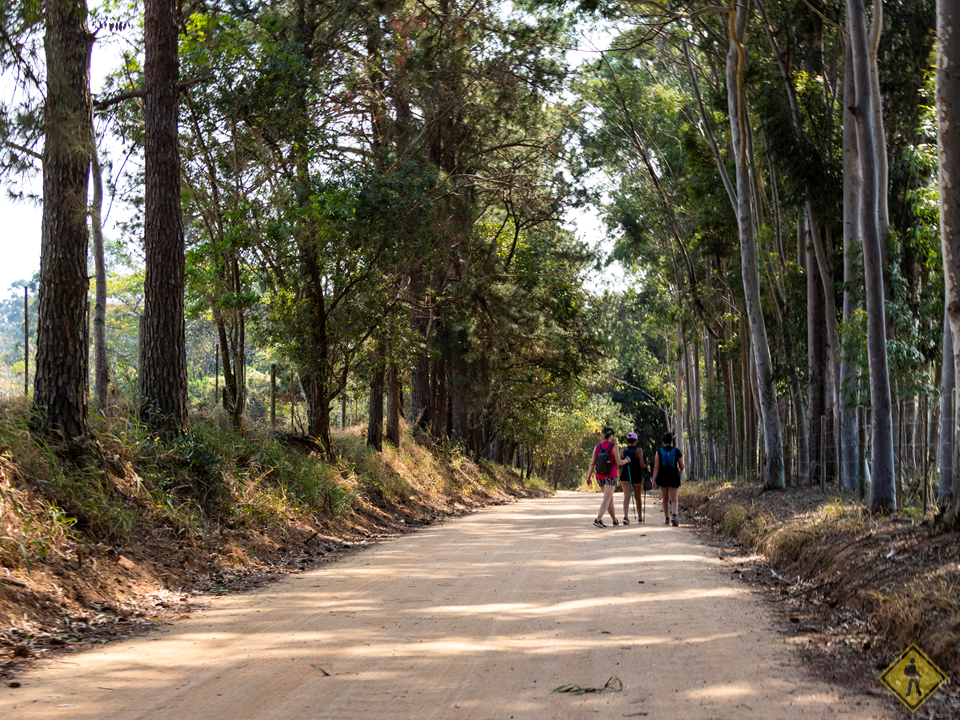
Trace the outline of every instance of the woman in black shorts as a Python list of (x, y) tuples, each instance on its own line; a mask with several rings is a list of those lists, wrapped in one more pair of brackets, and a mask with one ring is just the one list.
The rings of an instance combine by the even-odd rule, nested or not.
[(672, 433), (665, 433), (662, 438), (662, 446), (656, 451), (652, 479), (654, 488), (660, 487), (665, 518), (665, 525), (678, 526), (678, 492), (681, 482), (681, 477), (684, 467), (682, 455), (679, 449), (674, 446)]

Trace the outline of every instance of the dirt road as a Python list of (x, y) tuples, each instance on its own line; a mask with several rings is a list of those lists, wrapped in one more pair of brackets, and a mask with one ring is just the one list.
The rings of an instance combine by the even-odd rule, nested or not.
[[(654, 512), (649, 524), (600, 530), (589, 525), (600, 496), (566, 494), (494, 508), (410, 535), (241, 596), (223, 597), (213, 608), (160, 633), (61, 660), (22, 678), (21, 688), (0, 687), (0, 719), (30, 720), (114, 718), (154, 720), (445, 719), (613, 718), (806, 720), (841, 717), (862, 719), (888, 717), (884, 706), (867, 697), (846, 697), (836, 688), (810, 680), (778, 633), (770, 611), (723, 570), (715, 549), (700, 543), (690, 529), (664, 527)], [(550, 692), (563, 684), (600, 687), (613, 675), (623, 680), (623, 692), (572, 696)]]

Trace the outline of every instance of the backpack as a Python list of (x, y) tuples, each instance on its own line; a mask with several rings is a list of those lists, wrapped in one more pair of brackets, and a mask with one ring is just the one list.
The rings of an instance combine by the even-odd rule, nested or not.
[(672, 447), (668, 449), (660, 447), (659, 451), (661, 460), (661, 467), (676, 467), (676, 447)]
[(606, 450), (601, 449), (601, 444), (598, 444), (596, 450), (596, 473), (599, 475), (606, 475), (610, 474), (612, 466), (612, 461), (610, 455), (614, 444), (611, 442)]

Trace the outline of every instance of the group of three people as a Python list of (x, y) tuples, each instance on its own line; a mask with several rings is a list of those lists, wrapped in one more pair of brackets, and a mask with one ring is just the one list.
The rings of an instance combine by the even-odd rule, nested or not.
[[(623, 524), (629, 524), (628, 511), (634, 488), (643, 489), (641, 471), (648, 467), (644, 460), (642, 450), (638, 445), (638, 435), (632, 432), (628, 434), (628, 446), (621, 451), (613, 439), (614, 431), (606, 427), (603, 431), (603, 441), (595, 447), (587, 477), (587, 485), (591, 485), (591, 479), (595, 475), (603, 496), (598, 516), (593, 523), (596, 527), (606, 527), (602, 517), (609, 511), (614, 527), (619, 525), (613, 506), (614, 490), (619, 480), (623, 491)], [(655, 455), (652, 476), (653, 487), (661, 490), (665, 525), (678, 526), (678, 493), (684, 466), (681, 452), (674, 444), (673, 434), (665, 433), (662, 438), (662, 442)], [(621, 467), (625, 468), (622, 475), (619, 471)]]

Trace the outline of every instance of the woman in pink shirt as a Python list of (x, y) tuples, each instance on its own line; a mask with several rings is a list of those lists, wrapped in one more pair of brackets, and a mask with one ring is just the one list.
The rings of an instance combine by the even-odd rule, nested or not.
[(587, 485), (591, 485), (591, 479), (596, 468), (596, 479), (603, 492), (603, 498), (598, 516), (594, 521), (594, 526), (602, 528), (607, 526), (602, 522), (603, 515), (609, 511), (614, 527), (619, 525), (614, 512), (613, 503), (614, 490), (618, 481), (618, 467), (629, 464), (630, 459), (622, 456), (619, 449), (613, 440), (613, 430), (606, 427), (603, 431), (603, 441), (595, 447), (587, 478)]

